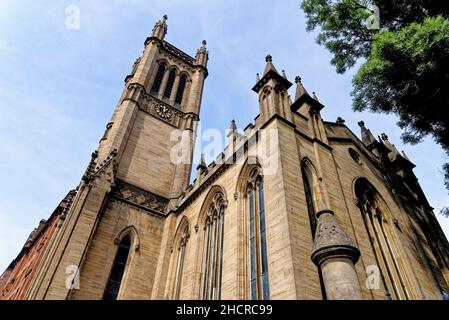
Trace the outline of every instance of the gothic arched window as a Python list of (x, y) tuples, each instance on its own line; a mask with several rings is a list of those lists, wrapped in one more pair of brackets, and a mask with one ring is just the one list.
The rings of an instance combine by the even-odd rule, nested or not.
[(178, 253), (176, 265), (176, 270), (174, 286), (174, 292), (173, 299), (178, 300), (180, 297), (182, 280), (184, 265), (186, 246), (187, 241), (190, 235), (189, 227), (187, 226), (186, 226), (183, 231), (180, 241), (179, 240)]
[(387, 220), (388, 210), (376, 189), (365, 179), (358, 179), (355, 184), (355, 188), (356, 202), (362, 214), (366, 228), (380, 273), (385, 290), (386, 299), (410, 299), (399, 266), (398, 261), (395, 256), (395, 252), (393, 247), (394, 243), (391, 231)]
[(116, 300), (119, 293), (122, 280), (125, 270), (130, 250), (131, 244), (131, 238), (129, 234), (123, 237), (118, 246), (118, 249), (115, 257), (113, 266), (109, 278), (104, 295), (104, 300)]
[(181, 104), (182, 102), (184, 92), (187, 80), (186, 76), (182, 74), (179, 80), (179, 83), (175, 99), (175, 103)]
[(164, 92), (164, 96), (168, 98), (170, 98), (172, 89), (173, 87), (176, 76), (176, 74), (174, 70), (171, 70), (169, 73), (169, 74), (166, 86)]
[(187, 240), (189, 239), (190, 235), (189, 227), (188, 225), (184, 227), (182, 233), (181, 238), (178, 243), (178, 247), (177, 249), (178, 255), (176, 259), (176, 269), (174, 287), (173, 299), (178, 300), (181, 295), (182, 275), (184, 268), (184, 260), (185, 260)]
[(264, 190), (263, 179), (259, 169), (257, 168), (251, 172), (247, 190), (248, 225), (249, 225), (248, 232), (249, 264), (249, 286), (250, 298), (254, 300), (261, 299), (266, 300), (270, 299), (269, 288), (268, 270), (265, 215)]
[(310, 224), (311, 227), (312, 237), (314, 240), (317, 225), (316, 212), (313, 198), (312, 191), (311, 179), (310, 174), (307, 173), (307, 170), (305, 166), (302, 166), (301, 171), (302, 171), (302, 175), (307, 206)]
[(160, 64), (154, 80), (153, 83), (151, 90), (151, 92), (156, 93), (158, 93), (160, 89), (165, 71), (165, 64)]
[(207, 215), (205, 226), (205, 232), (203, 254), (202, 292), (202, 299), (218, 300), (221, 299), (222, 277), (223, 250), (224, 240), (224, 229), (225, 207), (224, 199), (222, 194), (216, 194)]

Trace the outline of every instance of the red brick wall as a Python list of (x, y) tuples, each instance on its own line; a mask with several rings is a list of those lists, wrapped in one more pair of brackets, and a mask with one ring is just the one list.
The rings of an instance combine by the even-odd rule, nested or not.
[(0, 300), (21, 300), (25, 298), (25, 295), (38, 266), (47, 248), (51, 238), (55, 232), (56, 227), (59, 220), (59, 215), (53, 215), (43, 228), (44, 229), (39, 236), (28, 248), (24, 247), (23, 251), (19, 256), (13, 268), (8, 270), (2, 275), (0, 283)]
[(21, 300), (25, 299), (26, 294), (32, 280), (52, 238), (58, 230), (58, 225), (61, 221), (61, 216), (63, 212), (70, 204), (75, 192), (71, 191), (53, 212), (48, 221), (42, 220), (34, 232), (29, 238), (16, 259), (12, 262), (8, 268), (0, 277), (0, 300)]

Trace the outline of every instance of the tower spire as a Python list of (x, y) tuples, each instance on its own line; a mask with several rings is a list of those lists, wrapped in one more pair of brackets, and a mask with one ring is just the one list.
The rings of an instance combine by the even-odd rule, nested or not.
[(283, 72), (283, 76), (280, 75), (272, 62), (272, 57), (269, 53), (265, 58), (266, 64), (262, 77), (260, 78), (259, 74), (257, 74), (256, 79), (256, 85), (251, 89), (254, 91), (258, 93), (266, 83), (272, 79), (276, 81), (277, 83), (281, 84), (287, 89), (291, 87), (292, 83), (289, 83), (291, 82), (287, 80), (284, 70)]

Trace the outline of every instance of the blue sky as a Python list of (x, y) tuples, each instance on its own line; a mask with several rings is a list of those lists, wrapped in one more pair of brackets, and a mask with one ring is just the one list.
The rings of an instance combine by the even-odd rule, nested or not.
[[(168, 15), (168, 41), (193, 56), (203, 39), (207, 40), (210, 54), (209, 75), (206, 81), (201, 118), (203, 128), (215, 128), (224, 132), (233, 117), (241, 129), (253, 120), (258, 112), (257, 96), (250, 90), (255, 81), (255, 74), (264, 70), (266, 54), (270, 53), (278, 70), (285, 69), (290, 81), (300, 74), (308, 91), (316, 91), (320, 100), (326, 107), (322, 112), (323, 118), (332, 122), (341, 115), (350, 129), (359, 134), (357, 122), (363, 119), (376, 136), (385, 131), (400, 150), (405, 150), (409, 157), (417, 166), (415, 172), (432, 206), (439, 208), (449, 205), (448, 193), (444, 188), (441, 167), (445, 159), (443, 151), (429, 139), (417, 146), (403, 145), (399, 138), (401, 133), (394, 116), (352, 112), (350, 95), (353, 70), (344, 75), (338, 75), (329, 63), (330, 54), (314, 42), (315, 35), (305, 32), (305, 18), (299, 7), (300, 0), (286, 1), (246, 1), (224, 0), (212, 1), (142, 0), (50, 1), (0, 0), (0, 177), (0, 273), (4, 270), (19, 251), (29, 234), (42, 218), (47, 218), (67, 192), (77, 185), (101, 136), (122, 91), (125, 77), (129, 72), (134, 61), (142, 52), (144, 39), (151, 33), (153, 25), (164, 14)], [(80, 30), (70, 30), (65, 27), (66, 11), (68, 4), (80, 7)], [(449, 220), (439, 217), (445, 231), (449, 235)]]

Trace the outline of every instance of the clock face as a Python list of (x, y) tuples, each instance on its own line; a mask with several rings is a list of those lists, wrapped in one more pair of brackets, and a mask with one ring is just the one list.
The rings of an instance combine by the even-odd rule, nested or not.
[(162, 118), (164, 119), (168, 119), (171, 118), (173, 113), (172, 112), (167, 106), (159, 105), (157, 105), (155, 109), (157, 114)]

